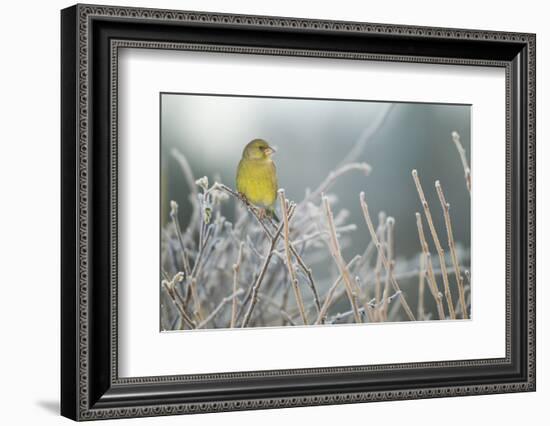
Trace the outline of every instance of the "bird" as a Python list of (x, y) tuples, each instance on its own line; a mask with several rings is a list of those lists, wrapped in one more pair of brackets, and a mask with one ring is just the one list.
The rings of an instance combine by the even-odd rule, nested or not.
[(278, 190), (278, 184), (276, 167), (274, 162), (271, 157), (275, 150), (269, 143), (262, 139), (254, 139), (247, 144), (243, 150), (241, 159), (238, 165), (236, 176), (236, 182), (237, 190), (244, 201), (252, 204), (256, 206), (260, 209), (260, 217), (263, 218), (267, 214), (278, 222), (279, 220), (275, 212), (275, 206)]

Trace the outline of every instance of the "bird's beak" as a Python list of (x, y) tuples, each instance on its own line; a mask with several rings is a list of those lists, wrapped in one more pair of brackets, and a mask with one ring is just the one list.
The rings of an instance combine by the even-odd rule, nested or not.
[(265, 152), (266, 155), (269, 156), (276, 152), (276, 149), (273, 147), (267, 147), (264, 152)]

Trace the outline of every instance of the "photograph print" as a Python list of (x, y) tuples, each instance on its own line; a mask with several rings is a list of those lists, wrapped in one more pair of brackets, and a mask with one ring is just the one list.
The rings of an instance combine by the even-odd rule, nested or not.
[(363, 325), (410, 321), (450, 321), (471, 319), (471, 180), (470, 141), (471, 105), (459, 104), (412, 103), (357, 100), (268, 97), (182, 93), (160, 93), (160, 297), (160, 330), (188, 332), (197, 330), (272, 327)]

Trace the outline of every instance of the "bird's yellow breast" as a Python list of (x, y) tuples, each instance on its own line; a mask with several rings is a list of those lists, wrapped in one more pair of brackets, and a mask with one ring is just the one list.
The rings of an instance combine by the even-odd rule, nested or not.
[(244, 194), (249, 201), (254, 204), (265, 207), (270, 207), (274, 205), (277, 195), (278, 186), (275, 166), (272, 160), (268, 159), (263, 159), (259, 160), (243, 158), (240, 162), (237, 171), (237, 189), (240, 193)]

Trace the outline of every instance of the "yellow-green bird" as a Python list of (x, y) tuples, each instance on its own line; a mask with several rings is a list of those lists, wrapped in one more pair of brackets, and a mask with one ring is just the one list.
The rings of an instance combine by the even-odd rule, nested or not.
[(264, 139), (254, 139), (246, 145), (243, 151), (242, 156), (237, 169), (236, 182), (238, 192), (249, 202), (260, 208), (262, 212), (266, 212), (278, 221), (274, 209), (277, 197), (278, 185), (276, 167), (271, 157), (275, 150)]

